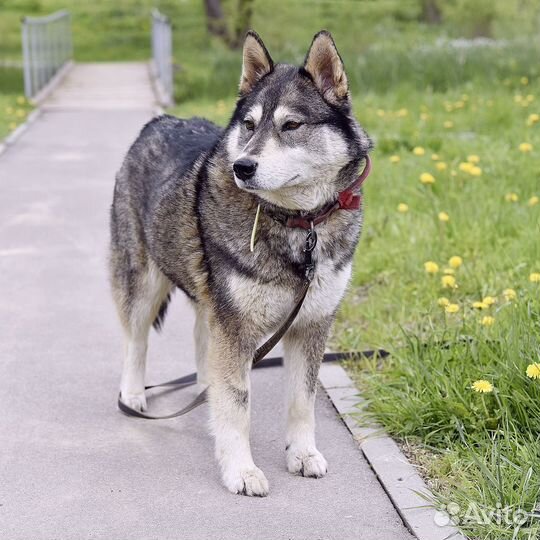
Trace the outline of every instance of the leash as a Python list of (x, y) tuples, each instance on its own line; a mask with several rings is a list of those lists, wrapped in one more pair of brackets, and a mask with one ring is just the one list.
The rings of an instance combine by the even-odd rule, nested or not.
[[(287, 318), (272, 336), (257, 349), (253, 358), (252, 367), (255, 368), (275, 346), (288, 330), (296, 318), (304, 302), (315, 272), (315, 264), (313, 260), (313, 252), (317, 244), (317, 234), (314, 226), (328, 219), (336, 210), (343, 209), (347, 210), (360, 209), (361, 195), (353, 193), (359, 188), (371, 170), (371, 162), (368, 156), (365, 157), (366, 163), (362, 173), (353, 184), (340, 193), (336, 202), (316, 216), (307, 216), (300, 218), (289, 218), (285, 224), (288, 227), (308, 229), (303, 250), (304, 256), (304, 274), (301, 288), (296, 297), (294, 307)], [(118, 395), (118, 407), (125, 415), (141, 418), (154, 420), (175, 418), (186, 414), (207, 401), (208, 395), (207, 387), (191, 402), (180, 410), (169, 414), (157, 416), (138, 411), (121, 401), (121, 394)], [(163, 383), (155, 385), (145, 386), (145, 391), (150, 389), (164, 387), (184, 388), (196, 384), (196, 373)], [(323, 361), (333, 361), (353, 357), (356, 353), (329, 353), (324, 355)], [(378, 354), (383, 357), (389, 355), (387, 351), (380, 350), (361, 353), (367, 356)], [(270, 360), (281, 360), (280, 358)]]

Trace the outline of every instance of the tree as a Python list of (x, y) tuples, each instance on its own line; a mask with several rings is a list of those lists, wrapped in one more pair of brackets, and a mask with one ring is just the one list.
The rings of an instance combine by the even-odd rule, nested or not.
[(238, 4), (234, 28), (234, 35), (232, 41), (232, 47), (239, 47), (242, 43), (246, 32), (250, 29), (253, 12), (253, 0), (238, 0)]
[(442, 15), (441, 10), (438, 4), (437, 0), (421, 0), (422, 13), (420, 17), (422, 21), (426, 22), (430, 24), (440, 24), (442, 20)]
[(226, 42), (228, 42), (228, 34), (226, 21), (221, 4), (220, 0), (203, 0), (205, 9), (208, 32), (211, 34), (221, 38)]
[(221, 0), (203, 0), (205, 9), (207, 28), (209, 33), (222, 39), (227, 46), (231, 48), (237, 48), (242, 45), (244, 36), (250, 27), (253, 13), (253, 0), (237, 0), (237, 5), (236, 10), (233, 16), (234, 20), (232, 33), (229, 33), (227, 21), (224, 11), (221, 4)]

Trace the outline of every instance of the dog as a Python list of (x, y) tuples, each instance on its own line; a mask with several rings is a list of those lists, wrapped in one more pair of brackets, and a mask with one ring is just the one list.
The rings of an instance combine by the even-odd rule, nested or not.
[[(120, 392), (122, 402), (139, 411), (145, 411), (144, 377), (149, 330), (162, 325), (173, 290), (180, 289), (189, 297), (197, 317), (194, 330), (198, 384), (208, 389), (211, 430), (224, 485), (232, 492), (253, 496), (266, 496), (270, 487), (264, 473), (254, 464), (249, 441), (250, 417), (250, 368), (258, 344), (281, 324), (294, 307), (296, 295), (303, 282), (306, 229), (286, 226), (287, 220), (320, 215), (356, 178), (360, 166), (372, 147), (371, 140), (353, 116), (346, 72), (332, 37), (326, 30), (315, 35), (302, 67), (274, 63), (260, 37), (251, 30), (245, 37), (238, 102), (226, 129), (200, 118), (182, 120), (165, 114), (149, 121), (131, 147), (116, 177), (111, 215), (110, 273), (113, 296), (125, 334), (126, 346)], [(351, 276), (352, 261), (362, 227), (362, 207), (348, 211), (337, 211), (315, 226), (319, 242), (313, 252), (314, 275), (303, 305), (283, 339), (287, 392), (286, 464), (291, 473), (319, 479), (327, 473), (327, 462), (316, 446), (314, 408), (319, 368), (334, 318)], [(250, 243), (255, 216), (258, 208), (257, 240), (251, 252)]]

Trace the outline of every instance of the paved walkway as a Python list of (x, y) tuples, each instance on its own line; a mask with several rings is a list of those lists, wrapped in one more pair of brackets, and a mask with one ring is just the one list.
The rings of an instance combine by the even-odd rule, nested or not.
[[(257, 464), (266, 472), (272, 493), (264, 500), (231, 495), (221, 486), (206, 425), (205, 406), (180, 420), (156, 422), (128, 418), (117, 412), (115, 403), (121, 367), (122, 337), (108, 291), (106, 268), (108, 219), (114, 176), (131, 141), (152, 114), (153, 99), (144, 64), (117, 65), (77, 65), (34, 124), (0, 159), (0, 393), (3, 402), (0, 417), (0, 539), (26, 539), (276, 539), (403, 540), (411, 537), (323, 391), (319, 394), (317, 409), (319, 446), (331, 464), (328, 476), (319, 480), (294, 477), (286, 472), (284, 454), (284, 410), (276, 415), (276, 404), (283, 404), (281, 368), (258, 370), (253, 374), (253, 451)], [(161, 336), (151, 336), (148, 381), (157, 382), (193, 371), (191, 313), (177, 294)], [(190, 389), (152, 402), (154, 410), (171, 410), (194, 393)]]

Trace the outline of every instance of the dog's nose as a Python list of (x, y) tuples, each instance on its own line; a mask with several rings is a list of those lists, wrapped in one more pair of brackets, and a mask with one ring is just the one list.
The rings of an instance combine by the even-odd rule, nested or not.
[(240, 159), (234, 162), (233, 167), (234, 172), (238, 178), (244, 181), (251, 179), (254, 175), (257, 167), (257, 163), (255, 161), (245, 158), (244, 159)]

